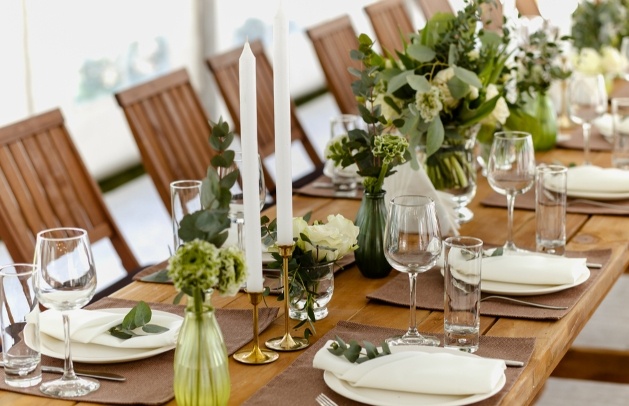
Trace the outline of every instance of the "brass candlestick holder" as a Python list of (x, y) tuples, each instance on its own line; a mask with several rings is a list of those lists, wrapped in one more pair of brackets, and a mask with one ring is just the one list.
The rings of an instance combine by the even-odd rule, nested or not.
[(273, 362), (279, 358), (279, 354), (273, 351), (267, 350), (261, 350), (259, 346), (258, 308), (259, 303), (262, 301), (263, 293), (261, 292), (247, 292), (250, 302), (253, 306), (253, 349), (250, 351), (241, 351), (234, 354), (233, 357), (236, 361), (247, 364), (265, 364)]
[(291, 337), (289, 330), (289, 291), (290, 293), (289, 283), (288, 262), (294, 250), (294, 243), (289, 245), (278, 245), (279, 252), (282, 257), (282, 267), (284, 300), (285, 320), (285, 333), (283, 337), (276, 337), (266, 341), (265, 345), (269, 348), (278, 351), (294, 351), (304, 349), (309, 346), (309, 342), (306, 338), (300, 337)]

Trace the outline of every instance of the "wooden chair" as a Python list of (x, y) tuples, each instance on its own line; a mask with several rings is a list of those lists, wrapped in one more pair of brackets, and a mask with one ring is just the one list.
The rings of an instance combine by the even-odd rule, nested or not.
[[(256, 59), (257, 113), (258, 137), (258, 147), (263, 166), (266, 186), (271, 194), (275, 195), (275, 182), (269, 169), (264, 162), (266, 157), (274, 154), (275, 150), (274, 106), (273, 91), (273, 71), (270, 63), (265, 53), (261, 42), (257, 40), (249, 44)], [(209, 57), (206, 62), (214, 76), (235, 125), (236, 132), (240, 132), (240, 105), (239, 82), (239, 66), (238, 61), (242, 52), (242, 47)], [(322, 171), (323, 163), (316, 150), (310, 141), (295, 113), (295, 107), (291, 100), (291, 133), (292, 141), (301, 143), (314, 168), (314, 172)]]
[(78, 227), (86, 230), (92, 243), (108, 237), (119, 256), (122, 265), (128, 274), (139, 269), (139, 264), (117, 226), (104, 202), (99, 188), (87, 170), (64, 124), (64, 119), (60, 110), (56, 109), (13, 124), (0, 128), (0, 235), (15, 263), (29, 263), (33, 261), (36, 234), (45, 229), (59, 227)]
[(435, 14), (439, 12), (449, 13), (453, 13), (454, 11), (451, 6), (447, 0), (416, 0), (416, 2), (420, 8), (425, 19), (428, 20)]
[(502, 4), (500, 1), (496, 1), (495, 4), (481, 4), (481, 18), (484, 24), (485, 29), (498, 32), (502, 30), (503, 24), (503, 15)]
[(358, 49), (359, 43), (349, 16), (345, 15), (307, 29), (307, 33), (314, 47), (327, 82), (329, 90), (333, 95), (342, 114), (358, 114), (357, 102), (350, 85), (358, 78), (348, 72), (349, 66), (362, 71), (362, 62), (351, 59), (350, 54), (351, 49)]
[(535, 0), (516, 0), (516, 7), (519, 13), (523, 16), (541, 16), (539, 9)]
[(411, 20), (405, 6), (405, 0), (383, 0), (371, 4), (364, 9), (370, 21), (382, 49), (394, 55), (396, 51), (404, 51), (404, 42), (408, 42), (408, 38), (409, 34), (415, 31)]
[(182, 69), (119, 92), (115, 96), (118, 103), (122, 108), (141, 154), (143, 165), (152, 179), (163, 202), (170, 213), (170, 183), (177, 180), (204, 178), (214, 152), (209, 145), (210, 125), (205, 111), (195, 91), (192, 87), (186, 69)]

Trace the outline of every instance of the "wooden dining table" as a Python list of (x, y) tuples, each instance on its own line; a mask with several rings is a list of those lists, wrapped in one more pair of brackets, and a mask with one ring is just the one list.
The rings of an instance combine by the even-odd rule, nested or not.
[[(558, 320), (533, 320), (503, 317), (481, 317), (481, 335), (501, 337), (536, 337), (533, 353), (518, 379), (500, 403), (506, 405), (524, 405), (533, 403), (551, 374), (578, 335), (629, 263), (629, 255), (627, 241), (629, 220), (622, 216), (567, 214), (567, 249), (577, 251), (597, 249), (611, 249), (611, 255), (604, 272), (565, 316)], [(316, 341), (341, 321), (347, 321), (406, 330), (408, 323), (408, 309), (367, 299), (366, 295), (381, 287), (397, 275), (395, 271), (384, 279), (368, 279), (362, 276), (355, 266), (351, 266), (336, 275), (334, 296), (328, 306), (330, 315), (316, 323), (316, 334), (310, 341)], [(277, 375), (290, 366), (303, 352), (282, 352), (277, 361), (268, 365), (252, 366), (239, 363), (230, 358), (231, 396), (229, 404), (238, 405), (252, 396)], [(474, 212), (474, 220), (461, 226), (460, 233), (481, 238), (485, 243), (499, 245), (505, 241), (507, 226), (507, 209), (499, 207), (485, 207), (480, 202), (492, 191), (479, 172), (477, 196), (468, 207)], [(355, 218), (360, 201), (355, 199), (321, 198), (295, 195), (293, 201), (294, 212), (296, 216), (312, 212), (312, 219), (324, 219), (329, 214), (341, 214), (348, 218)], [(151, 302), (172, 303), (176, 293), (172, 285), (136, 281), (115, 293), (112, 297)], [(514, 220), (514, 240), (519, 247), (534, 249), (535, 229), (535, 211), (516, 210)], [(41, 398), (4, 391), (0, 393), (0, 405), (87, 405), (79, 399), (69, 400)], [(419, 331), (429, 333), (443, 333), (443, 311), (416, 310)], [(555, 149), (537, 155), (537, 162), (560, 162), (567, 165), (581, 163), (584, 152), (577, 150)], [(271, 297), (267, 299), (268, 305), (281, 308), (278, 317), (260, 336), (261, 343), (270, 338), (284, 334), (284, 315), (282, 303)], [(234, 297), (213, 297), (213, 304), (219, 308), (251, 309), (247, 294), (239, 293)], [(610, 166), (610, 152), (592, 152), (593, 163), (602, 166)], [(298, 404), (315, 404), (314, 399), (300, 399)], [(272, 218), (276, 215), (272, 206), (265, 213)], [(175, 405), (176, 401), (172, 400), (167, 405)], [(291, 319), (291, 326), (297, 323)]]

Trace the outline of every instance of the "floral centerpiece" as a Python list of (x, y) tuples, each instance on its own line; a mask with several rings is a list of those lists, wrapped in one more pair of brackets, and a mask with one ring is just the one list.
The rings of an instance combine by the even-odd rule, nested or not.
[(244, 253), (236, 247), (221, 247), (227, 238), (230, 221), (228, 217), (229, 204), (231, 196), (230, 189), (238, 177), (237, 170), (221, 178), (216, 168), (229, 167), (233, 162), (235, 152), (228, 150), (234, 135), (223, 120), (213, 126), (210, 141), (211, 147), (217, 151), (202, 183), (202, 205), (205, 209), (187, 215), (182, 219), (178, 233), (183, 243), (169, 260), (168, 275), (179, 292), (175, 299), (176, 304), (185, 295), (188, 300), (183, 324), (178, 337), (174, 362), (174, 391), (178, 405), (192, 405), (203, 404), (222, 405), (227, 404), (230, 394), (230, 382), (226, 347), (210, 302), (213, 290), (225, 295), (234, 295), (247, 277)]
[(629, 36), (629, 0), (608, 0), (604, 1), (581, 1), (572, 16), (573, 20), (572, 33), (573, 44), (576, 51), (573, 57), (573, 62), (575, 70), (590, 74), (602, 74), (608, 79), (608, 86), (611, 86), (612, 79), (623, 74), (628, 62), (618, 51), (623, 37)]
[(513, 100), (509, 100), (510, 114), (505, 124), (507, 129), (525, 131), (531, 133), (533, 137), (534, 146), (536, 150), (547, 150), (555, 146), (557, 134), (557, 115), (551, 98), (548, 93), (552, 83), (556, 80), (565, 80), (571, 75), (571, 71), (566, 67), (564, 54), (565, 44), (569, 37), (560, 37), (558, 31), (545, 27), (531, 34), (519, 48), (515, 55), (515, 62), (516, 70), (513, 78), (518, 97)]
[[(332, 296), (334, 288), (333, 269), (336, 262), (357, 249), (357, 238), (360, 230), (349, 220), (340, 215), (328, 215), (326, 224), (317, 220), (312, 224), (308, 224), (310, 213), (303, 217), (297, 217), (293, 219), (293, 233), (295, 246), (291, 259), (288, 264), (290, 281), (289, 292), (290, 317), (301, 320), (295, 328), (301, 327), (304, 323), (309, 322), (313, 330), (306, 329), (305, 335), (307, 339), (314, 331), (313, 322), (325, 317), (328, 313), (326, 306)], [(276, 225), (275, 221), (270, 222), (268, 217), (261, 218), (263, 242), (270, 247), (269, 251), (273, 253), (275, 261), (268, 265), (273, 268), (282, 268), (282, 257), (277, 253), (276, 240)], [(285, 298), (283, 293), (278, 300)]]

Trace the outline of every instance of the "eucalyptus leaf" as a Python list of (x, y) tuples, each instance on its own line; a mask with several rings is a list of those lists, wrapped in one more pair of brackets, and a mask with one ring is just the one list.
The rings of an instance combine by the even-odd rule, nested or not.
[(153, 324), (148, 324), (152, 317), (152, 311), (149, 306), (144, 301), (140, 301), (137, 305), (132, 308), (124, 317), (122, 323), (109, 329), (109, 333), (113, 336), (124, 340), (142, 335), (133, 331), (139, 328), (146, 334), (158, 334), (168, 331), (169, 329), (165, 327)]
[(467, 69), (454, 65), (452, 67), (454, 71), (455, 76), (464, 82), (468, 84), (477, 88), (481, 88), (483, 87), (482, 83), (478, 77), (475, 73)]
[(413, 74), (412, 72), (408, 71), (403, 71), (403, 72), (399, 74), (394, 77), (388, 82), (387, 93), (393, 93), (402, 87), (408, 84), (408, 82), (407, 77)]
[(421, 75), (407, 75), (407, 81), (412, 89), (418, 92), (426, 93), (431, 90), (431, 85), (425, 77)]
[(434, 50), (424, 45), (418, 44), (412, 44), (407, 47), (406, 51), (411, 57), (420, 62), (429, 62), (435, 58), (436, 54)]

